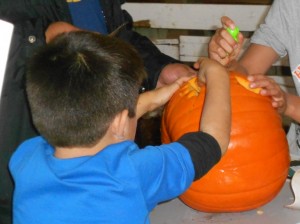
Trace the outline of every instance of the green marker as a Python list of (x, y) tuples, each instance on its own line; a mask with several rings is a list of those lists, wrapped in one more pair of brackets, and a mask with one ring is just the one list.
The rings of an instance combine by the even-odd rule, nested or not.
[(231, 36), (233, 37), (236, 42), (238, 42), (238, 37), (239, 29), (237, 26), (233, 29), (230, 29), (229, 27), (226, 29)]

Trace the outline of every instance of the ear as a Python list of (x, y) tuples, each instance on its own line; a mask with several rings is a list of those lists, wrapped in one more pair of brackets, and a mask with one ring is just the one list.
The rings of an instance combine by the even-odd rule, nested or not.
[(126, 131), (128, 128), (129, 120), (128, 113), (129, 113), (127, 109), (126, 109), (117, 114), (110, 125), (113, 136), (119, 140), (123, 140), (125, 139), (125, 135)]

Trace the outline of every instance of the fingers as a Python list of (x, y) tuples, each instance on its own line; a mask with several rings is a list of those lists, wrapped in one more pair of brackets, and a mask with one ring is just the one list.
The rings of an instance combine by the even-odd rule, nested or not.
[(156, 89), (154, 90), (157, 92), (157, 96), (159, 96), (159, 98), (164, 102), (162, 102), (163, 104), (168, 101), (171, 96), (186, 82), (192, 78), (187, 76), (186, 76), (178, 78), (175, 82), (174, 82), (170, 84), (166, 85)]
[(201, 85), (204, 83), (206, 83), (206, 79), (208, 75), (210, 76), (215, 75), (219, 75), (225, 71), (226, 71), (226, 74), (228, 74), (226, 68), (219, 63), (218, 61), (205, 57), (200, 57), (196, 63), (195, 64), (198, 68), (199, 66), (198, 73), (198, 84)]
[(216, 40), (220, 48), (222, 49), (218, 49), (219, 52), (222, 52), (222, 50), (226, 53), (231, 54), (237, 46), (237, 43), (229, 33), (226, 29), (223, 28), (218, 31), (219, 33), (219, 34), (216, 39)]
[(235, 24), (233, 20), (232, 20), (228, 17), (227, 16), (223, 16), (222, 18), (221, 16), (221, 22), (223, 27), (225, 28), (230, 27), (228, 28), (233, 29), (235, 28)]
[(276, 100), (278, 101), (274, 100), (272, 102), (272, 106), (277, 109), (280, 109), (279, 112), (282, 113), (285, 111), (283, 109), (281, 112), (281, 107), (282, 109), (285, 105), (284, 101), (282, 100)]
[(263, 95), (272, 95), (277, 94), (278, 90), (280, 93), (280, 88), (278, 84), (272, 79), (262, 74), (254, 74), (256, 75), (252, 75), (248, 76), (248, 80), (250, 81), (250, 88), (262, 88), (261, 92), (259, 92)]
[(233, 60), (237, 59), (238, 54), (239, 55), (242, 44), (244, 40), (243, 34), (239, 33), (237, 37), (238, 41), (235, 41), (234, 39), (229, 33), (226, 29), (228, 27), (232, 29), (234, 29), (235, 25), (233, 21), (229, 18), (225, 16), (221, 18), (221, 19), (223, 27), (216, 30), (215, 34), (214, 35), (211, 39), (209, 43), (209, 57), (219, 62), (223, 65), (226, 65)]
[(193, 64), (194, 69), (198, 70), (200, 67), (201, 63), (204, 59), (204, 57), (199, 57), (197, 61)]
[(273, 94), (276, 88), (278, 91), (278, 86), (273, 79), (269, 78), (262, 74), (256, 74), (254, 75), (250, 75), (249, 74), (248, 79), (250, 82), (250, 88), (262, 88), (262, 91), (261, 89), (260, 94), (265, 95), (270, 95), (272, 91)]
[(279, 113), (283, 113), (285, 111), (286, 107), (286, 97), (285, 93), (280, 87), (273, 79), (262, 74), (254, 74), (256, 75), (252, 75), (248, 76), (248, 80), (250, 81), (250, 88), (263, 88), (260, 92), (261, 95), (266, 96), (270, 96), (272, 100), (272, 106), (277, 109)]
[(194, 70), (189, 66), (185, 64), (179, 63), (173, 63), (165, 66), (162, 70), (160, 74), (157, 82), (156, 87), (157, 88), (170, 84), (176, 81), (178, 78), (183, 77), (192, 77), (197, 75), (197, 72)]
[[(239, 33), (237, 37), (238, 39), (237, 43), (238, 42), (239, 43), (243, 43), (244, 39), (244, 37), (242, 33)], [(240, 45), (242, 44), (238, 45), (238, 46), (242, 46)]]
[[(214, 35), (211, 39), (208, 45), (209, 49), (209, 54), (210, 58), (217, 59), (223, 59), (227, 57), (229, 55), (228, 54), (232, 53), (234, 49), (231, 45), (231, 44), (235, 45), (235, 42), (228, 32), (225, 29), (221, 28), (217, 30), (216, 31)], [(215, 57), (217, 58), (212, 58)]]
[(195, 76), (195, 74), (191, 75), (193, 76), (182, 77), (178, 79), (177, 79), (175, 83), (180, 86), (184, 83), (191, 79), (191, 78)]
[(224, 66), (228, 65), (231, 60), (230, 60), (231, 58), (226, 55), (225, 57), (218, 55), (220, 54), (214, 53), (211, 52), (209, 55), (209, 59), (210, 58), (218, 62)]

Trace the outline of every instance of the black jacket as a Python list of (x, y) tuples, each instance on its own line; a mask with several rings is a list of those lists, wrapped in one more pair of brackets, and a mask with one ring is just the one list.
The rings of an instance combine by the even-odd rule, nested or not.
[[(13, 188), (12, 183), (7, 167), (8, 162), (10, 157), (19, 144), (26, 139), (38, 135), (31, 121), (29, 107), (26, 99), (25, 86), (25, 76), (26, 62), (37, 47), (45, 44), (45, 40), (44, 33), (50, 23), (58, 21), (72, 22), (68, 6), (65, 0), (0, 0), (0, 19), (8, 21), (15, 25), (14, 33), (9, 56), (3, 87), (0, 109), (0, 224), (5, 223), (10, 223), (11, 197)], [(145, 68), (148, 73), (148, 77), (143, 84), (146, 89), (154, 89), (161, 69), (167, 64), (175, 62), (175, 60), (161, 53), (149, 39), (131, 30), (132, 20), (129, 14), (121, 9), (122, 0), (100, 0), (106, 20), (108, 32), (112, 32), (122, 24), (127, 23), (128, 25), (120, 30), (118, 37), (134, 45), (144, 60)]]

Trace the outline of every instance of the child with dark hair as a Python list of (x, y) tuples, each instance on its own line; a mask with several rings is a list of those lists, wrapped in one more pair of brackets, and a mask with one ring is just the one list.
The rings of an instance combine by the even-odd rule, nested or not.
[(13, 206), (13, 223), (81, 223), (140, 223), (149, 223), (149, 213), (158, 203), (176, 197), (185, 191), (193, 181), (202, 177), (218, 162), (227, 148), (229, 141), (231, 117), (230, 103), (229, 78), (226, 69), (216, 62), (202, 57), (195, 65), (200, 68), (198, 77), (207, 84), (207, 93), (199, 132), (184, 134), (177, 142), (158, 146), (148, 146), (141, 150), (133, 141), (135, 133), (137, 119), (145, 113), (165, 104), (173, 94), (187, 78), (183, 78), (170, 85), (139, 95), (139, 88), (145, 74), (142, 61), (135, 50), (127, 44), (116, 38), (83, 31), (78, 31), (60, 35), (38, 51), (30, 60), (26, 83), (26, 88), (34, 124), (42, 135), (25, 141), (12, 156), (9, 166), (15, 182)]

